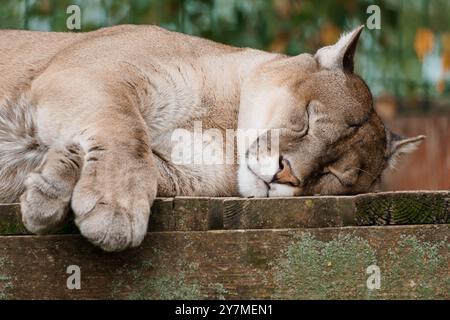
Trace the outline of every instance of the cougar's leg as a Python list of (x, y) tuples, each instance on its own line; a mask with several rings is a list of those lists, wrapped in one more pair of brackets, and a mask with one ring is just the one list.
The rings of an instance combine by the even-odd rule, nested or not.
[[(142, 117), (140, 108), (145, 91), (139, 92), (142, 81), (136, 70), (127, 65), (109, 66), (100, 65), (56, 70), (51, 69), (34, 80), (31, 92), (31, 99), (36, 105), (37, 130), (41, 139), (51, 145), (55, 144), (62, 145), (75, 144), (80, 147), (78, 154), (82, 159), (76, 162), (81, 167), (78, 171), (75, 164), (70, 169), (58, 170), (63, 166), (63, 162), (71, 164), (71, 158), (58, 158), (56, 151), (55, 159), (46, 163), (42, 171), (53, 174), (37, 176), (30, 180), (30, 186), (34, 186), (36, 180), (43, 185), (35, 188), (38, 199), (33, 203), (27, 199), (32, 199), (28, 190), (22, 198), (22, 207), (31, 212), (33, 207), (40, 206), (54, 218), (48, 220), (24, 215), (26, 223), (33, 231), (44, 230), (62, 215), (58, 210), (62, 209), (61, 200), (67, 202), (71, 199), (71, 205), (75, 218), (75, 222), (84, 236), (93, 243), (108, 251), (117, 251), (140, 244), (146, 234), (151, 205), (156, 195), (157, 185), (157, 175), (150, 146), (150, 139), (148, 129)], [(70, 150), (63, 152), (64, 156), (72, 157)], [(39, 221), (39, 227), (35, 227), (29, 221)], [(51, 192), (44, 197), (39, 192)], [(64, 186), (61, 191), (54, 186)], [(53, 180), (43, 179), (50, 175)], [(56, 195), (59, 202), (55, 202)], [(65, 176), (70, 173), (70, 178)]]
[(75, 221), (82, 234), (95, 244), (107, 251), (119, 251), (129, 247), (137, 246), (143, 241), (147, 228), (151, 205), (156, 195), (157, 185), (157, 174), (149, 145), (147, 132), (136, 123), (130, 125), (117, 123), (113, 126), (102, 127), (102, 135), (93, 135), (87, 138), (86, 152), (84, 166), (79, 180), (75, 187), (72, 198), (72, 207), (75, 214)]

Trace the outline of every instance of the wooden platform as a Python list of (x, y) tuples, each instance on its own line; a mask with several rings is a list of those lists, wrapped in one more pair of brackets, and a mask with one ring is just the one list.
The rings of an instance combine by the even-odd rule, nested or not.
[[(438, 192), (413, 192), (369, 194), (343, 197), (314, 197), (258, 199), (224, 198), (190, 198), (158, 199), (153, 208), (149, 234), (141, 247), (121, 253), (105, 253), (91, 245), (78, 234), (75, 226), (69, 226), (56, 235), (40, 236), (28, 235), (20, 221), (19, 205), (0, 205), (0, 297), (6, 299), (53, 299), (57, 298), (132, 299), (253, 299), (257, 298), (292, 299), (350, 299), (425, 298), (450, 299), (450, 191)], [(70, 265), (79, 266), (81, 271), (81, 290), (68, 290), (66, 283), (69, 276), (66, 272)], [(366, 268), (372, 265), (379, 266), (381, 275), (381, 289), (368, 289)]]

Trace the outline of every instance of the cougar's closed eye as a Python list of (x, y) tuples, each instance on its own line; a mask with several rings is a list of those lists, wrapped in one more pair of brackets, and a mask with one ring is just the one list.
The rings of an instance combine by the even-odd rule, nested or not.
[(294, 116), (290, 118), (291, 124), (289, 130), (297, 136), (303, 137), (304, 136), (308, 134), (310, 127), (310, 111), (311, 113), (310, 106), (311, 102), (309, 101), (306, 105), (304, 115), (303, 113), (301, 118), (297, 117)]

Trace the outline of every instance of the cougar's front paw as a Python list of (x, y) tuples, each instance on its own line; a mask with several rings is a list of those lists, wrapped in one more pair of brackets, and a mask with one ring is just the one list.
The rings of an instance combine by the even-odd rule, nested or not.
[(134, 205), (131, 207), (123, 207), (115, 203), (109, 203), (99, 202), (92, 210), (82, 215), (78, 215), (75, 221), (82, 235), (86, 237), (91, 242), (106, 251), (121, 251), (130, 247), (136, 247), (142, 242), (145, 236), (147, 228), (150, 210), (149, 204), (138, 207)]
[(75, 216), (75, 222), (81, 233), (91, 242), (106, 251), (121, 251), (127, 248), (138, 246), (143, 240), (147, 230), (151, 204), (156, 194), (156, 180), (150, 173), (148, 167), (137, 170), (132, 164), (116, 166), (107, 171), (98, 166), (92, 175), (89, 169), (85, 171), (75, 188), (72, 198), (72, 206)]
[(70, 199), (64, 199), (57, 197), (53, 197), (43, 192), (41, 188), (45, 183), (38, 174), (31, 174), (27, 181), (27, 190), (21, 197), (21, 204), (22, 220), (26, 228), (32, 233), (41, 234), (48, 233), (58, 228), (65, 222), (68, 210), (68, 203)]
[(50, 149), (40, 167), (34, 172), (29, 175), (25, 182), (26, 191), (21, 195), (21, 204), (22, 220), (26, 228), (31, 232), (38, 234), (48, 233), (62, 226), (66, 221), (71, 195), (74, 187), (80, 175), (81, 161), (81, 156), (80, 151), (75, 145), (70, 147), (61, 149)]

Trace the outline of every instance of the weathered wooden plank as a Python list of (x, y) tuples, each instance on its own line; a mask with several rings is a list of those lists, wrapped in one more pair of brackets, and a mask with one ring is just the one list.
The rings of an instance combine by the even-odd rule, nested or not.
[(257, 229), (280, 228), (292, 228), (305, 227), (309, 228), (341, 226), (348, 225), (358, 225), (359, 223), (355, 216), (356, 210), (354, 199), (353, 197), (306, 197), (302, 198), (232, 199), (224, 201), (224, 229)]
[[(384, 299), (399, 298), (450, 299), (450, 225), (437, 225), (298, 229), (205, 231), (197, 232), (150, 232), (142, 246), (125, 252), (112, 254), (103, 252), (88, 243), (79, 235), (27, 236), (0, 236), (0, 297), (12, 299), (55, 299), (82, 298), (105, 299), (115, 298), (158, 299), (201, 299), (206, 298), (247, 299), (259, 298), (318, 299)], [(66, 285), (67, 277), (66, 270), (69, 265), (78, 265), (81, 270), (81, 290), (69, 290)], [(381, 273), (381, 288), (372, 290), (367, 289), (367, 267), (373, 264), (379, 266)]]
[(182, 197), (180, 198), (175, 198), (174, 203), (173, 213), (176, 219), (176, 230), (208, 230), (209, 199), (210, 198), (186, 198)]
[(391, 192), (364, 194), (353, 196), (336, 196), (314, 197), (283, 198), (247, 199), (237, 198), (225, 199), (223, 217), (225, 229), (254, 229), (277, 228), (305, 228), (380, 225), (429, 224), (450, 223), (450, 191), (434, 192), (420, 191), (422, 192)]
[[(392, 192), (346, 196), (308, 197), (256, 199), (238, 198), (177, 197), (173, 198), (158, 198), (154, 203), (149, 225), (149, 231), (200, 231), (222, 229), (246, 229), (301, 228), (378, 225), (445, 223), (450, 223), (450, 192), (446, 191), (439, 192)], [(0, 205), (0, 234), (28, 234), (21, 222), (19, 205)], [(76, 228), (70, 224), (62, 233), (77, 233)]]
[[(0, 204), (0, 236), (5, 235), (25, 235), (30, 233), (24, 226), (21, 219), (20, 204)], [(78, 233), (78, 229), (76, 227), (73, 222), (69, 222), (67, 225), (63, 226), (61, 230), (57, 230), (54, 234), (71, 234)]]
[(176, 230), (176, 217), (173, 212), (174, 204), (174, 198), (160, 198), (155, 200), (151, 209), (151, 215), (149, 223), (149, 231), (165, 231)]
[(450, 223), (450, 191), (444, 191), (442, 192), (390, 192), (375, 194), (364, 194), (355, 196), (356, 215), (357, 219), (368, 225), (411, 224), (440, 223)]
[(0, 235), (17, 234), (27, 234), (28, 232), (22, 223), (21, 218), (20, 206), (17, 204), (0, 204)]

